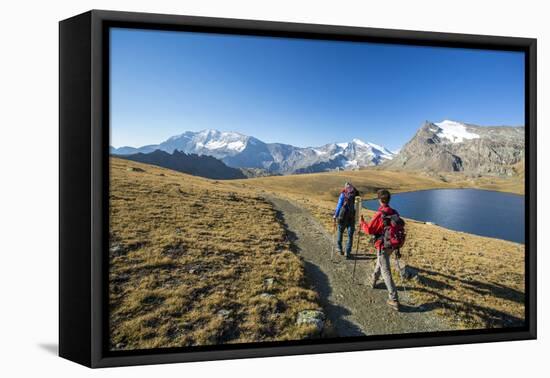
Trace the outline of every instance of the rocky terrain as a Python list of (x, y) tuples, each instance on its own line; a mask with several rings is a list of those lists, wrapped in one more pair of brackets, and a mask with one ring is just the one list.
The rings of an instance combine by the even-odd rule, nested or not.
[(423, 170), (438, 172), (462, 172), (474, 175), (510, 176), (517, 174), (523, 164), (525, 153), (525, 132), (524, 127), (514, 127), (504, 126), (492, 127), (478, 126), (446, 120), (438, 123), (426, 122), (392, 160), (384, 163), (383, 167), (392, 169)]

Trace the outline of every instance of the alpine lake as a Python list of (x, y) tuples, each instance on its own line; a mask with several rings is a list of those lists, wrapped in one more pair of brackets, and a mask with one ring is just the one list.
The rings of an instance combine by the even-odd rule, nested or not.
[[(430, 222), (452, 230), (511, 241), (519, 243), (525, 243), (525, 197), (521, 195), (476, 189), (435, 189), (393, 194), (391, 200), (391, 207), (397, 210), (402, 217), (425, 222)], [(377, 200), (364, 200), (363, 207), (372, 210), (377, 210), (379, 205)]]

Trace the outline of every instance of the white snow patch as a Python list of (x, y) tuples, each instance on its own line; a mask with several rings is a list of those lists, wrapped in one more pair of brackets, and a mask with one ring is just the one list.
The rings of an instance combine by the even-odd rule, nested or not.
[[(210, 149), (218, 149), (226, 147), (227, 143), (217, 140), (210, 140), (212, 141), (208, 141), (204, 146), (205, 148)], [(198, 142), (197, 145), (199, 144)]]
[(441, 130), (436, 134), (440, 139), (444, 139), (448, 140), (452, 143), (461, 143), (465, 140), (477, 139), (481, 137), (480, 136), (467, 130), (465, 125), (461, 123), (453, 121), (447, 120), (434, 124)]
[(231, 142), (227, 144), (227, 148), (232, 150), (239, 151), (239, 152), (245, 149), (245, 143), (242, 141), (240, 140), (238, 141)]
[(346, 142), (344, 143), (336, 143), (336, 145), (344, 149), (348, 147), (349, 145), (350, 144)]
[(385, 147), (369, 142), (368, 141), (367, 145), (379, 151), (384, 152), (388, 150)]
[(368, 147), (370, 143), (366, 143), (361, 140), (356, 138), (357, 139), (353, 139), (352, 142), (358, 145)]
[(229, 142), (222, 140), (210, 140), (205, 144), (198, 142), (195, 144), (198, 146), (203, 147), (210, 150), (225, 149), (241, 152), (245, 147), (245, 143), (241, 140)]
[(358, 161), (356, 160), (349, 160), (344, 163), (344, 164), (346, 168), (358, 168), (359, 166)]

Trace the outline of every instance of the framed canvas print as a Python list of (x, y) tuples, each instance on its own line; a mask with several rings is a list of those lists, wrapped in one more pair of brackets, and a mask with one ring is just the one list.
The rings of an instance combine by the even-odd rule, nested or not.
[(94, 10), (60, 22), (60, 356), (88, 366), (97, 367), (528, 339), (536, 338), (536, 45), (534, 39), (103, 11)]

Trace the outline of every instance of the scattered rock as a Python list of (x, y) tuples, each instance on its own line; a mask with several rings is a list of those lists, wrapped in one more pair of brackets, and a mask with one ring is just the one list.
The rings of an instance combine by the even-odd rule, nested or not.
[(265, 279), (264, 280), (264, 285), (266, 288), (267, 289), (272, 289), (275, 282), (275, 279), (273, 278), (267, 278)]
[(264, 299), (271, 299), (275, 297), (276, 296), (270, 293), (263, 293), (259, 295), (261, 296), (260, 297)]
[(134, 172), (145, 172), (145, 170), (141, 168), (137, 167), (129, 167), (128, 166), (127, 171)]
[(125, 251), (124, 250), (123, 246), (119, 244), (111, 244), (109, 251), (111, 255), (115, 256), (119, 256), (124, 254)]
[(426, 225), (437, 225), (433, 222), (425, 222)]
[(232, 312), (230, 311), (232, 310), (222, 309), (217, 312), (217, 315), (223, 318), (224, 319), (228, 319)]
[(132, 251), (134, 251), (142, 247), (143, 247), (144, 243), (140, 242), (129, 244), (126, 245), (118, 242), (111, 242), (110, 245), (109, 249), (110, 255), (111, 257), (115, 257), (122, 256)]
[(319, 332), (323, 329), (325, 322), (325, 315), (322, 311), (316, 310), (304, 310), (299, 313), (297, 319), (296, 324), (300, 325), (303, 324), (314, 324)]

